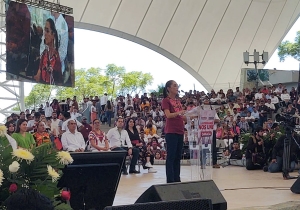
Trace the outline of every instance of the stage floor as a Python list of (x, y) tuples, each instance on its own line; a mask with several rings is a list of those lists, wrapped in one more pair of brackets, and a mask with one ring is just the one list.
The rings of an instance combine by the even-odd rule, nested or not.
[[(243, 167), (233, 166), (229, 166), (225, 168), (213, 169), (213, 179), (228, 203), (228, 209), (242, 209), (245, 207), (264, 206), (268, 206), (289, 201), (296, 201), (300, 200), (300, 195), (293, 194), (289, 189), (296, 180), (283, 180), (281, 173), (277, 173), (273, 174), (261, 171), (248, 171)], [(150, 186), (156, 184), (165, 184), (165, 169), (164, 165), (155, 165), (155, 169), (157, 169), (158, 173), (147, 173), (147, 170), (141, 169), (141, 174), (135, 175), (128, 175), (126, 176), (122, 175), (114, 202), (114, 205), (118, 205), (133, 204), (140, 195)], [(190, 181), (191, 177), (190, 166), (181, 166), (181, 175), (182, 181)], [(290, 174), (297, 176), (297, 173), (295, 172)]]

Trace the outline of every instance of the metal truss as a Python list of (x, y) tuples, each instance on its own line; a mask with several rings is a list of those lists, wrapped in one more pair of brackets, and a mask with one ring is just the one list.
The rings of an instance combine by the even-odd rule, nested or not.
[[(10, 115), (13, 111), (9, 110), (12, 108), (16, 106), (20, 106), (20, 110), (25, 111), (24, 90), (24, 82), (17, 82), (6, 80), (0, 82), (0, 113), (6, 117)], [(7, 1), (1, 1), (0, 6), (0, 18), (1, 22), (0, 29), (0, 61), (1, 67), (5, 66), (6, 65), (6, 47), (5, 38), (6, 34), (5, 17), (5, 9)], [(2, 67), (0, 70), (0, 74), (6, 74), (6, 69), (5, 71)], [(5, 101), (9, 101), (13, 102), (8, 104), (10, 105), (2, 105), (5, 104), (7, 103), (1, 103)], [(8, 92), (9, 94), (5, 96), (3, 96), (3, 89), (5, 90), (4, 92)]]
[(73, 8), (72, 8), (55, 3), (42, 0), (14, 0), (14, 1), (27, 4), (30, 5), (48, 10), (59, 13), (66, 14), (73, 14)]

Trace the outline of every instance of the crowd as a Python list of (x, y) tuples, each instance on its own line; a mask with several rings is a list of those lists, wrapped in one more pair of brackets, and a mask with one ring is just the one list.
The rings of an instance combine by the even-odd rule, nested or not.
[[(166, 159), (166, 145), (164, 129), (166, 120), (164, 111), (162, 109), (162, 97), (146, 93), (142, 95), (128, 96), (119, 96), (109, 101), (108, 95), (85, 97), (82, 102), (78, 102), (76, 96), (72, 99), (68, 98), (61, 101), (54, 99), (51, 103), (47, 102), (36, 110), (26, 110), (17, 114), (12, 114), (7, 120), (8, 133), (17, 141), (18, 146), (29, 149), (44, 143), (53, 142), (57, 148), (76, 152), (89, 151), (93, 152), (97, 151), (118, 150), (118, 148), (127, 148), (128, 152), (132, 157), (132, 163), (136, 163), (138, 159), (143, 162), (143, 167), (150, 172), (156, 172), (153, 168), (154, 159)], [(277, 87), (265, 87), (251, 90), (247, 88), (241, 90), (237, 86), (235, 90), (228, 89), (226, 93), (222, 90), (208, 92), (191, 90), (178, 97), (184, 110), (190, 110), (197, 106), (208, 107), (216, 110), (219, 120), (215, 127), (216, 139), (225, 143), (224, 154), (242, 160), (243, 154), (239, 146), (242, 134), (249, 133), (250, 137), (245, 147), (246, 165), (247, 170), (263, 168), (267, 171), (274, 172), (280, 171), (282, 167), (282, 141), (277, 141), (275, 133), (278, 132), (279, 127), (275, 119), (276, 113), (286, 113), (296, 116), (300, 107), (300, 100), (297, 101), (297, 91), (293, 87), (289, 92), (281, 83)], [(188, 134), (185, 129), (184, 146), (182, 152), (182, 158), (189, 158), (188, 141)], [(299, 149), (295, 143), (293, 145), (291, 162), (295, 163)], [(101, 130), (101, 124), (107, 124), (111, 129), (107, 134)], [(138, 173), (132, 164), (129, 169), (129, 173)], [(295, 124), (299, 124), (298, 117), (293, 117)], [(263, 161), (259, 162), (260, 156), (264, 156)], [(218, 164), (214, 164), (214, 168), (219, 168)], [(298, 135), (292, 135), (296, 137), (298, 143)], [(127, 173), (123, 168), (123, 174)]]

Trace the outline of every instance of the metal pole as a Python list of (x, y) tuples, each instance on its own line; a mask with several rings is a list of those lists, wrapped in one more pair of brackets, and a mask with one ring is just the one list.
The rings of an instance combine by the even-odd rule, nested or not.
[(257, 62), (255, 60), (254, 62), (256, 73), (256, 91), (258, 91), (258, 84), (259, 78), (257, 66)]
[(24, 82), (19, 82), (19, 98), (20, 108), (21, 110), (19, 111), (25, 111), (25, 101), (24, 86)]

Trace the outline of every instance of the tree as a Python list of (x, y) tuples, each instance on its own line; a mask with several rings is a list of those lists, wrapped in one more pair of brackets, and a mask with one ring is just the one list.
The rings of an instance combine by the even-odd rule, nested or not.
[(298, 31), (295, 38), (295, 42), (285, 41), (280, 44), (278, 48), (278, 55), (280, 59), (280, 61), (284, 61), (286, 58), (286, 57), (290, 56), (299, 61), (300, 61), (300, 31)]
[(145, 90), (145, 89), (147, 86), (152, 84), (153, 80), (153, 78), (151, 74), (149, 73), (144, 73), (136, 71), (131, 71), (133, 72), (124, 73), (126, 74), (121, 75), (121, 79), (119, 85), (119, 91), (123, 96), (125, 93), (129, 93), (130, 95), (133, 93), (138, 93), (141, 91)]
[(111, 92), (109, 92), (112, 96), (115, 95), (115, 90), (116, 86), (118, 86), (120, 82), (121, 78), (122, 78), (126, 71), (124, 67), (119, 67), (114, 64), (108, 64), (106, 67), (105, 74), (112, 82), (112, 88)]
[(25, 97), (25, 107), (28, 108), (35, 108), (37, 104), (43, 103), (49, 100), (51, 96), (51, 92), (53, 88), (54, 87), (49, 85), (43, 84), (38, 84), (34, 85), (28, 96)]
[(75, 88), (65, 87), (58, 87), (56, 88), (57, 92), (57, 99), (62, 100), (60, 99), (72, 98), (73, 96), (77, 96), (79, 100), (83, 98), (83, 97), (96, 96), (102, 93), (107, 92), (111, 90), (112, 82), (105, 76), (101, 74), (102, 69), (98, 68), (91, 68), (87, 70), (83, 69), (75, 70)]
[(162, 96), (163, 95), (163, 91), (165, 86), (162, 82), (160, 85), (158, 85), (156, 90), (151, 90), (151, 93), (153, 93), (158, 96)]

